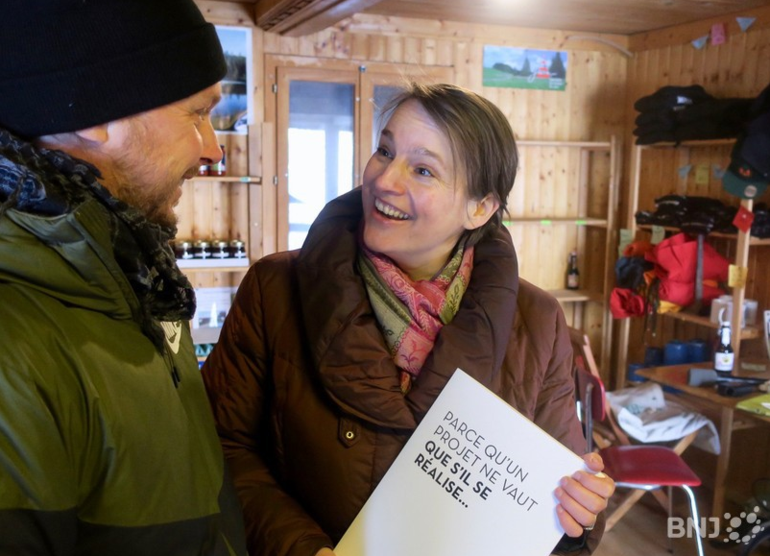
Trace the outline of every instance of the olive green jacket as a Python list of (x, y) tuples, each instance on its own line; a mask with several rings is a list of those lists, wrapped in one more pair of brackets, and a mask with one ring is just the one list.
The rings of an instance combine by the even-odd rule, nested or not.
[(65, 216), (45, 217), (10, 210), (0, 218), (0, 533), (0, 556), (53, 555), (180, 555), (232, 556), (245, 554), (241, 514), (224, 471), (223, 457), (194, 354), (187, 322), (162, 323), (168, 348), (162, 354), (140, 330), (138, 300), (113, 256), (104, 206), (92, 199)]

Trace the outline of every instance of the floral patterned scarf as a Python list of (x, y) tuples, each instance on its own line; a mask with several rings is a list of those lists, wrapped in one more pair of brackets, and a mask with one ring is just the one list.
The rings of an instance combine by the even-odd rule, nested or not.
[(469, 282), (473, 266), (473, 247), (465, 248), (464, 241), (461, 241), (447, 264), (437, 276), (431, 280), (412, 281), (389, 257), (367, 250), (362, 241), (358, 257), (358, 267), (364, 279), (369, 298), (387, 344), (396, 364), (401, 370), (400, 379), (402, 393), (407, 393), (433, 348), (436, 337), (442, 326), (452, 321), (459, 308), (461, 300)]

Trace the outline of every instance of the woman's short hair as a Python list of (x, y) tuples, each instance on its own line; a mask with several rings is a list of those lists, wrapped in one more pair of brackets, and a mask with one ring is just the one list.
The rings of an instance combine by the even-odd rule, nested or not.
[(387, 121), (396, 109), (409, 100), (417, 100), (447, 136), (452, 146), (455, 168), (465, 169), (468, 197), (474, 199), (481, 199), (490, 193), (499, 203), (499, 209), (485, 225), (469, 234), (468, 245), (476, 244), (490, 229), (502, 226), (503, 216), (507, 207), (507, 199), (515, 180), (518, 164), (518, 154), (513, 132), (507, 119), (493, 103), (472, 91), (450, 84), (436, 84), (428, 85), (411, 82), (385, 105), (382, 112), (383, 121)]

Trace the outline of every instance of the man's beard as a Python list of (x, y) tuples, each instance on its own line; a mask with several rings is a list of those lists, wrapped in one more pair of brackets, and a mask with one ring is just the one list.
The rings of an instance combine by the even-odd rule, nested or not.
[[(178, 218), (169, 199), (176, 194), (177, 189), (174, 185), (181, 186), (183, 176), (179, 176), (178, 180), (174, 180), (167, 168), (158, 167), (163, 161), (154, 160), (145, 154), (152, 149), (152, 138), (143, 122), (139, 120), (131, 120), (131, 135), (124, 147), (123, 154), (113, 159), (110, 175), (110, 190), (115, 197), (141, 212), (148, 221), (173, 230), (175, 234)], [(166, 188), (165, 183), (171, 184)], [(163, 187), (156, 186), (164, 183)]]
[(127, 183), (122, 176), (115, 176), (118, 180), (113, 185), (112, 192), (115, 197), (142, 213), (148, 221), (172, 229), (176, 229), (178, 219), (168, 198), (175, 193), (175, 189), (163, 197), (158, 191), (150, 194), (136, 183)]

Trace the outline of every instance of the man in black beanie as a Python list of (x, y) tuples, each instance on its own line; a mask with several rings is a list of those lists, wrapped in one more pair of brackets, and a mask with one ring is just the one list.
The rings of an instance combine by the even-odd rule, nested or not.
[(199, 165), (217, 162), (222, 155), (208, 115), (220, 99), (225, 60), (214, 27), (206, 22), (192, 0), (10, 0), (3, 3), (4, 24), (0, 29), (0, 555), (245, 556), (242, 514), (230, 482), (195, 357), (188, 322), (195, 310), (194, 289), (177, 267), (169, 243), (176, 232), (173, 206), (180, 200), (182, 182), (196, 174)]

